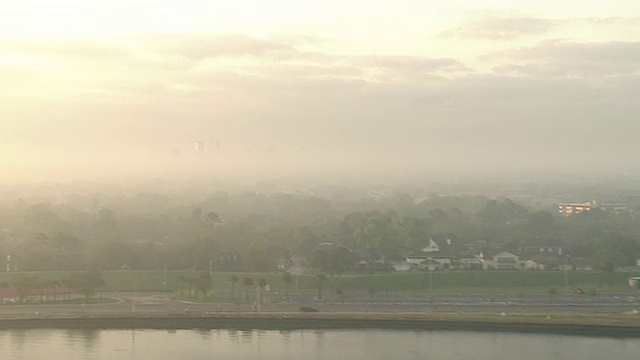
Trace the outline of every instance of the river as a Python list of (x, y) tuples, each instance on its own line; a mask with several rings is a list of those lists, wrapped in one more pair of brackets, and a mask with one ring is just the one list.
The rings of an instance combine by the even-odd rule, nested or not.
[(376, 360), (419, 359), (442, 360), (486, 359), (497, 360), (505, 359), (534, 360), (558, 359), (569, 360), (600, 360), (604, 359), (627, 360), (638, 359), (640, 352), (640, 338), (616, 338), (494, 332), (361, 329), (357, 330), (294, 330), (288, 331), (266, 330), (155, 330), (131, 329), (126, 330), (88, 329), (14, 329), (0, 331), (0, 347), (3, 359), (28, 360), (32, 359), (99, 360), (103, 359), (134, 360), (259, 359), (325, 359)]

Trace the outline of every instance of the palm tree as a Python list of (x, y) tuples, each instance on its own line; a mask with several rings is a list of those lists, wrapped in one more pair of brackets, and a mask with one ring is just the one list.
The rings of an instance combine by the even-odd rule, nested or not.
[(35, 289), (38, 283), (38, 277), (32, 274), (26, 273), (17, 273), (12, 276), (11, 283), (12, 287), (18, 292), (19, 296), (21, 302), (25, 302), (26, 297), (31, 290)]
[(320, 273), (316, 275), (316, 277), (318, 281), (318, 288), (317, 299), (319, 300), (323, 300), (323, 284), (326, 279), (326, 275), (324, 273)]
[[(188, 287), (188, 295), (189, 297), (193, 297), (195, 284), (197, 280), (196, 278), (193, 278), (181, 275), (178, 279)], [(181, 290), (181, 294), (184, 298), (184, 287), (182, 287)]]
[[(206, 299), (208, 291), (210, 290), (212, 283), (212, 278), (211, 274), (207, 271), (202, 271), (198, 278), (196, 279), (195, 284), (195, 288), (203, 294), (203, 299)], [(198, 296), (193, 296), (196, 297)]]
[(243, 294), (243, 302), (246, 302), (248, 292), (251, 286), (253, 286), (254, 282), (252, 278), (247, 276), (245, 276), (242, 281), (244, 286), (245, 286), (245, 290)]
[(258, 289), (257, 289), (259, 293), (258, 300), (259, 300), (258, 303), (261, 303), (262, 296), (262, 292), (265, 287), (266, 287), (267, 283), (267, 282), (264, 278), (260, 278), (257, 282), (258, 286)]
[(238, 276), (234, 274), (231, 274), (228, 278), (228, 280), (231, 284), (231, 298), (234, 299), (235, 299), (235, 285), (239, 280)]
[(290, 287), (290, 285), (293, 280), (293, 277), (291, 273), (287, 271), (282, 274), (282, 279), (286, 286), (286, 300), (289, 301), (290, 295), (290, 291), (289, 293)]

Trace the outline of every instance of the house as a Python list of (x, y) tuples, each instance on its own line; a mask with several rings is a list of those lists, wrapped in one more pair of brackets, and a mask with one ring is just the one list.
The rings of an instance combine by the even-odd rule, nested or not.
[(527, 270), (545, 270), (546, 268), (545, 264), (536, 262), (537, 261), (531, 260), (528, 260), (524, 261), (524, 269)]
[(429, 256), (424, 254), (413, 254), (415, 255), (410, 255), (406, 257), (406, 262), (412, 265), (419, 265), (429, 258)]
[(420, 268), (424, 268), (424, 260), (433, 260), (437, 263), (431, 264), (431, 261), (426, 267), (434, 267), (440, 270), (454, 269), (453, 259), (459, 258), (461, 254), (468, 252), (468, 248), (458, 240), (457, 236), (450, 234), (443, 234), (441, 235), (435, 235), (431, 236), (427, 245), (420, 250), (421, 255), (415, 255), (409, 259), (409, 260), (418, 264)]
[(429, 257), (428, 261), (434, 262), (436, 265), (436, 270), (448, 270), (452, 269), (452, 260), (450, 257), (442, 256), (432, 256), (434, 257)]
[(433, 259), (429, 258), (424, 261), (420, 264), (420, 269), (423, 270), (430, 271), (434, 271), (439, 270), (440, 264), (439, 262)]
[(467, 249), (464, 244), (461, 243), (455, 235), (446, 234), (444, 235), (433, 235), (430, 239), (428, 245), (421, 249), (421, 252), (429, 255), (433, 255), (453, 257), (458, 256), (459, 254)]
[(293, 275), (300, 275), (304, 274), (307, 267), (307, 261), (305, 257), (299, 256), (295, 256), (291, 258), (291, 262), (290, 266), (286, 270)]
[(573, 257), (569, 259), (569, 264), (572, 266), (573, 270), (580, 271), (593, 271), (594, 269), (592, 263), (586, 259), (582, 257)]
[(461, 269), (470, 270), (481, 270), (483, 267), (482, 260), (479, 252), (474, 254), (472, 254), (460, 257), (459, 260), (460, 267)]
[(519, 247), (518, 250), (521, 255), (526, 255), (530, 256), (543, 255), (545, 256), (550, 255), (554, 256), (559, 255), (563, 255), (563, 242), (559, 240), (546, 237), (544, 238), (530, 239), (522, 242)]
[(406, 256), (406, 263), (411, 265), (410, 266), (414, 269), (434, 271), (435, 270), (447, 270), (452, 269), (452, 260), (450, 257), (442, 256), (431, 256), (419, 254), (417, 255)]
[(524, 269), (525, 264), (521, 261), (519, 256), (507, 251), (503, 251), (493, 255), (489, 255), (484, 252), (481, 254), (482, 264), (482, 268), (485, 270), (520, 270)]
[(412, 264), (407, 261), (395, 261), (391, 263), (395, 271), (408, 271), (412, 270), (413, 267)]

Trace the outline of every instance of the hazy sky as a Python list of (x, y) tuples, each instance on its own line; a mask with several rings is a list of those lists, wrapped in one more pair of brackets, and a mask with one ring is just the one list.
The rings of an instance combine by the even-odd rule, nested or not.
[[(640, 174), (636, 153), (640, 153), (640, 1), (625, 0), (591, 1), (578, 0), (494, 1), (471, 0), (389, 1), (112, 1), (35, 1), (1, 0), (0, 5), (0, 171), (9, 181), (81, 176), (100, 171), (121, 176), (148, 168), (174, 168), (176, 157), (182, 165), (191, 161), (195, 141), (204, 141), (208, 169), (261, 168), (294, 173), (306, 163), (335, 172), (364, 168), (378, 171), (439, 172), (520, 172), (552, 171), (583, 173), (609, 171)], [(180, 147), (179, 156), (170, 151)]]

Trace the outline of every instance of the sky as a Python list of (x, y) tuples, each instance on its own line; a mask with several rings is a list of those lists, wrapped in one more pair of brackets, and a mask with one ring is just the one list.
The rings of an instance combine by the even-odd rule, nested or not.
[[(473, 176), (496, 174), (554, 174), (567, 177), (589, 174), (640, 175), (640, 165), (633, 159), (640, 150), (640, 110), (640, 2), (628, 0), (590, 1), (407, 0), (381, 1), (118, 1), (4, 1), (0, 1), (0, 170), (4, 181), (68, 180), (93, 177), (190, 176), (200, 173), (216, 176), (311, 175), (318, 173), (375, 176), (410, 174), (455, 174)], [(204, 154), (197, 155), (193, 148), (196, 141), (204, 143)]]

